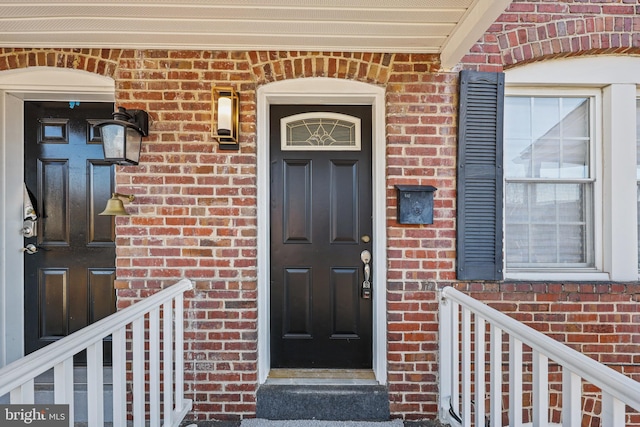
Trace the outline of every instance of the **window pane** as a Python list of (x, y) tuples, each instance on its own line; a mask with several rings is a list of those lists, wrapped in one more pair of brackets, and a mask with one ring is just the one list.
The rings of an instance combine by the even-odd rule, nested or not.
[(589, 146), (590, 142), (589, 111), (589, 98), (562, 98), (540, 97), (527, 98), (519, 97), (507, 97), (505, 103), (505, 174), (507, 178), (544, 178), (548, 179), (569, 178), (589, 178), (590, 174)]
[(531, 135), (531, 98), (527, 97), (507, 97), (505, 101), (506, 102), (504, 115), (505, 127), (505, 134), (509, 134), (511, 138), (520, 138), (529, 139)]
[(592, 212), (592, 185), (587, 183), (507, 183), (505, 190), (506, 251), (507, 267), (582, 267), (593, 266), (593, 248), (591, 228), (593, 223)]

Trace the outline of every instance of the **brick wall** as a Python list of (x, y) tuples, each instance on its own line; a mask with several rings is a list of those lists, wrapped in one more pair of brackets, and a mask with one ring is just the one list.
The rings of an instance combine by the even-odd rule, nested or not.
[[(403, 55), (368, 53), (298, 52), (247, 52), (19, 49), (6, 49), (0, 52), (0, 70), (36, 66), (76, 68), (109, 76), (116, 80), (116, 105), (147, 110), (151, 121), (139, 166), (116, 168), (117, 192), (136, 194), (136, 200), (127, 207), (133, 216), (116, 218), (118, 307), (124, 307), (185, 276), (194, 280), (197, 288), (187, 295), (187, 395), (195, 400), (194, 413), (198, 420), (247, 418), (254, 414), (257, 383), (256, 200), (256, 143), (255, 90), (259, 85), (278, 80), (316, 76), (356, 80), (388, 87), (388, 162), (390, 315), (390, 375), (394, 416), (409, 414), (419, 419), (435, 411), (435, 356), (437, 327), (433, 297), (424, 299), (425, 282), (433, 292), (435, 280), (453, 279), (454, 244), (455, 74), (439, 74), (437, 57), (430, 55)], [(235, 85), (242, 96), (240, 152), (220, 152), (210, 134), (211, 86), (216, 84)], [(398, 227), (395, 223), (395, 184), (429, 184), (438, 187), (434, 227)]]
[(640, 7), (636, 0), (573, 0), (551, 1), (514, 0), (506, 11), (489, 29), (480, 40), (461, 61), (465, 68), (474, 68), (486, 71), (501, 71), (503, 67), (509, 67), (535, 61), (579, 55), (612, 54), (640, 54)]
[[(506, 283), (458, 283), (455, 276), (455, 188), (457, 73), (441, 72), (437, 56), (386, 53), (292, 52), (148, 51), (105, 49), (0, 49), (0, 70), (39, 66), (74, 68), (111, 77), (116, 81), (116, 104), (149, 111), (151, 123), (139, 166), (117, 167), (117, 191), (136, 194), (136, 201), (127, 206), (133, 216), (117, 219), (117, 269), (118, 305), (122, 308), (185, 276), (194, 280), (197, 288), (187, 295), (187, 397), (194, 399), (194, 413), (197, 420), (234, 419), (254, 416), (257, 384), (256, 155), (256, 117), (255, 90), (261, 85), (280, 80), (316, 76), (355, 80), (386, 87), (388, 287), (387, 300), (389, 389), (393, 416), (408, 419), (430, 418), (437, 413), (438, 334), (436, 288), (451, 284), (605, 363), (637, 379), (640, 359), (637, 304), (638, 284)], [(472, 49), (460, 67), (494, 71), (532, 61), (577, 54), (614, 53), (638, 53), (640, 26), (636, 1), (591, 1), (515, 1)], [(220, 152), (210, 134), (211, 86), (233, 84), (241, 94), (241, 150)], [(396, 220), (395, 184), (435, 185), (434, 224), (424, 226), (399, 225)], [(597, 405), (585, 401), (585, 420), (600, 413)]]

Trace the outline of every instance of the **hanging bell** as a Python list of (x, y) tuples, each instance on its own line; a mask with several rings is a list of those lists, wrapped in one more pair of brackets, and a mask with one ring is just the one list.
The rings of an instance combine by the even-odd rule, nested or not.
[(135, 200), (133, 195), (122, 195), (118, 193), (113, 193), (111, 198), (107, 202), (106, 206), (103, 212), (99, 213), (99, 215), (106, 216), (106, 215), (113, 216), (129, 216), (129, 213), (125, 210), (123, 202), (119, 197), (127, 197), (131, 201)]

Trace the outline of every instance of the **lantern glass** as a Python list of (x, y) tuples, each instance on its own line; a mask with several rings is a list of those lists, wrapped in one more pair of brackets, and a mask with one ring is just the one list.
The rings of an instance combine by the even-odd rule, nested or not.
[(232, 99), (228, 97), (220, 97), (218, 101), (218, 135), (231, 135), (232, 123), (233, 119), (232, 112)]
[(130, 161), (129, 163), (133, 163), (137, 165), (139, 161), (140, 154), (142, 142), (142, 136), (136, 129), (129, 127), (126, 128), (125, 158)]
[(129, 126), (117, 123), (112, 123), (101, 126), (104, 154), (105, 160), (113, 163), (125, 165), (132, 164), (138, 164), (141, 148), (142, 136), (137, 129)]
[(115, 124), (102, 125), (101, 130), (105, 159), (123, 160), (125, 155), (125, 134), (123, 125), (113, 123)]

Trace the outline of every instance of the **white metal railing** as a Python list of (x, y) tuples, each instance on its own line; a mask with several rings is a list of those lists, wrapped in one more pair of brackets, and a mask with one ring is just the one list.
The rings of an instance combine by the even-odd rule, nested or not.
[[(35, 377), (53, 368), (54, 379), (54, 404), (69, 404), (69, 425), (74, 426), (74, 381), (73, 356), (86, 349), (87, 367), (87, 406), (89, 427), (104, 427), (104, 390), (103, 339), (112, 336), (113, 408), (113, 427), (127, 427), (127, 340), (130, 340), (130, 369), (132, 373), (131, 393), (132, 423), (135, 427), (148, 425), (153, 427), (163, 425), (167, 427), (178, 426), (192, 406), (192, 401), (184, 398), (184, 322), (183, 293), (193, 287), (191, 281), (184, 279), (161, 291), (0, 369), (0, 397), (10, 393), (10, 404), (33, 404), (35, 399)], [(144, 416), (148, 408), (148, 417)]]
[[(440, 420), (453, 425), (503, 427), (503, 397), (508, 403), (508, 426), (520, 426), (528, 424), (523, 422), (523, 391), (531, 395), (530, 420), (533, 425), (543, 427), (551, 425), (549, 417), (550, 392), (561, 393), (561, 426), (566, 427), (580, 427), (582, 422), (583, 380), (601, 390), (601, 425), (605, 427), (625, 427), (626, 405), (640, 411), (640, 383), (600, 363), (476, 300), (448, 286), (440, 292), (439, 324), (440, 344), (440, 390), (439, 413)], [(561, 369), (561, 380), (550, 388), (550, 367)], [(508, 351), (508, 371), (503, 371), (503, 355)], [(532, 370), (526, 381), (522, 379), (528, 366)], [(508, 335), (508, 349), (502, 339)], [(504, 375), (508, 375), (508, 383), (503, 384)]]

